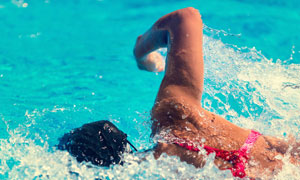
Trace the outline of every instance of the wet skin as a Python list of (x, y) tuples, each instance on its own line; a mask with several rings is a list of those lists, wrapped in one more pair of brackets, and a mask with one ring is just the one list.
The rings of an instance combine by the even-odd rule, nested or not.
[[(165, 70), (163, 59), (155, 50), (162, 47), (168, 47), (167, 61), (165, 75), (162, 81), (151, 113), (153, 122), (152, 129), (152, 135), (168, 130), (174, 135), (180, 138), (195, 142), (205, 139), (204, 145), (228, 151), (239, 149), (244, 143), (250, 133), (250, 129), (245, 129), (237, 126), (217, 115), (202, 108), (201, 103), (201, 99), (203, 90), (204, 68), (202, 45), (202, 41), (203, 37), (201, 16), (197, 10), (193, 8), (186, 8), (167, 14), (156, 21), (150, 29), (142, 35), (138, 37), (134, 49), (134, 54), (138, 67), (142, 70), (157, 72)], [(287, 152), (290, 143), (294, 144), (292, 150), (288, 153), (293, 155), (290, 159), (292, 163), (299, 164), (299, 156), (295, 155), (298, 151), (299, 143), (293, 142), (287, 142), (277, 138), (262, 135), (257, 140), (251, 150), (250, 155), (250, 159), (246, 166), (246, 173), (248, 177), (268, 176), (273, 174), (282, 167), (282, 161), (276, 158), (277, 155), (284, 156)], [(175, 144), (159, 143), (154, 152), (155, 158), (159, 158), (162, 153), (179, 156), (181, 160), (198, 167), (202, 167), (205, 163), (205, 157), (195, 152), (187, 150)], [(215, 163), (221, 170), (232, 166), (229, 162), (216, 158)]]

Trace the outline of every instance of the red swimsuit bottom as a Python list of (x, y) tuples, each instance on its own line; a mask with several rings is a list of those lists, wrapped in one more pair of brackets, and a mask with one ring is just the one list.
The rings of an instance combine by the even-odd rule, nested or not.
[[(231, 163), (234, 166), (226, 169), (232, 170), (231, 171), (234, 177), (238, 177), (243, 178), (246, 176), (245, 169), (247, 161), (249, 158), (249, 154), (250, 150), (253, 146), (256, 141), (261, 134), (260, 133), (253, 130), (251, 130), (251, 132), (245, 142), (243, 146), (238, 150), (227, 151), (214, 148), (204, 145), (203, 147), (206, 151), (208, 155), (212, 153), (216, 153), (216, 155), (215, 156), (220, 158)], [(198, 152), (202, 150), (194, 146), (189, 143), (183, 143), (175, 141), (174, 143), (189, 150)]]

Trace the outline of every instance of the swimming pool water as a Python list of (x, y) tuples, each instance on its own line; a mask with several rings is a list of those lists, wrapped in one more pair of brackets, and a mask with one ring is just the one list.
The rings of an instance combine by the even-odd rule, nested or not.
[[(36, 1), (10, 0), (12, 1), (0, 1), (0, 173), (0, 179), (176, 179), (233, 179), (228, 171), (219, 171), (214, 167), (211, 155), (204, 169), (196, 169), (191, 166), (181, 162), (175, 157), (164, 156), (156, 162), (150, 154), (137, 156), (144, 156), (147, 160), (137, 165), (134, 156), (127, 155), (127, 165), (108, 168), (88, 167), (84, 164), (79, 164), (65, 152), (57, 151), (54, 147), (58, 142), (58, 138), (72, 129), (86, 123), (107, 118), (128, 134), (129, 138), (139, 150), (150, 148), (154, 144), (150, 138), (150, 128), (149, 111), (153, 104), (163, 73), (150, 73), (137, 70), (132, 54), (132, 50), (136, 37), (147, 30), (160, 16), (177, 9), (192, 6), (200, 10), (205, 26), (204, 46), (205, 60), (205, 92), (202, 103), (208, 109), (243, 127), (256, 129), (265, 134), (287, 138), (289, 133), (297, 138), (300, 124), (300, 89), (290, 88), (300, 84), (300, 46), (299, 42), (300, 22), (299, 4), (298, 0), (281, 1), (277, 0), (261, 1), (236, 0), (220, 1), (194, 1), (166, 0), (162, 2), (153, 1), (87, 0), (60, 1), (56, 0)], [(276, 179), (299, 179), (300, 176), (291, 164), (287, 163)], [(77, 172), (77, 176), (69, 173), (70, 170)]]

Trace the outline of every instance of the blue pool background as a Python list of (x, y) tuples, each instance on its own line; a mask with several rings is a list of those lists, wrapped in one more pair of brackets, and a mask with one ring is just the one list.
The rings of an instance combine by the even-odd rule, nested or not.
[[(284, 88), (284, 85), (295, 85), (300, 84), (299, 70), (300, 56), (300, 3), (296, 0), (283, 1), (275, 0), (258, 1), (253, 0), (201, 1), (166, 0), (161, 2), (146, 0), (141, 1), (137, 0), (124, 1), (116, 0), (74, 0), (70, 1), (50, 0), (42, 1), (0, 0), (0, 153), (0, 179), (46, 179), (47, 175), (50, 179), (75, 178), (59, 168), (58, 164), (65, 168), (66, 164), (56, 161), (62, 155), (53, 148), (64, 133), (85, 123), (108, 118), (128, 134), (130, 140), (140, 149), (146, 149), (154, 145), (149, 137), (150, 131), (149, 111), (153, 104), (163, 73), (149, 73), (138, 70), (131, 53), (136, 37), (147, 30), (158, 18), (167, 13), (184, 7), (193, 6), (201, 12), (205, 28), (206, 87), (202, 102), (206, 108), (219, 114), (242, 127), (258, 129), (264, 133), (285, 138), (290, 133), (298, 138), (300, 113), (300, 98), (299, 89)], [(110, 179), (121, 179), (125, 177), (139, 179), (171, 179), (172, 170), (168, 171), (157, 170), (156, 174), (148, 169), (154, 176), (143, 173), (147, 167), (156, 167), (150, 159), (144, 166), (136, 167), (137, 171), (129, 173), (127, 167), (104, 170), (86, 170), (84, 165), (76, 164), (81, 171), (80, 178), (87, 179), (94, 177), (102, 177)], [(209, 179), (217, 179), (218, 172), (212, 167), (207, 167), (200, 171), (193, 169), (192, 174), (198, 173)], [(177, 161), (168, 157), (162, 157), (162, 164)], [(277, 78), (279, 84), (268, 84)], [(188, 165), (183, 164), (185, 169), (192, 168)], [(221, 175), (231, 179), (230, 174)], [(300, 177), (294, 174), (290, 179)], [(96, 172), (103, 172), (102, 176)], [(190, 174), (185, 170), (185, 174)]]

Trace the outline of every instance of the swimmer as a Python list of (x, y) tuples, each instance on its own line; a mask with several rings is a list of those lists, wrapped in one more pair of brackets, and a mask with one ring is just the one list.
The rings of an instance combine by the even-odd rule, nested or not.
[[(202, 45), (203, 35), (202, 30), (203, 25), (199, 11), (191, 7), (172, 12), (162, 17), (157, 21), (153, 25), (147, 32), (137, 38), (134, 50), (134, 56), (139, 69), (154, 72), (160, 72), (165, 70), (165, 75), (160, 86), (154, 105), (151, 112), (152, 126), (152, 136), (160, 136), (162, 140), (158, 142), (157, 146), (153, 149), (153, 154), (156, 159), (160, 157), (163, 152), (171, 156), (178, 156), (180, 160), (189, 163), (200, 169), (205, 165), (205, 157), (211, 153), (216, 153), (214, 164), (221, 170), (230, 170), (235, 177), (246, 177), (250, 178), (269, 177), (273, 176), (280, 170), (283, 165), (282, 158), (287, 155), (291, 163), (296, 165), (300, 165), (300, 143), (294, 140), (287, 142), (281, 139), (263, 135), (254, 130), (242, 128), (237, 126), (217, 115), (204, 109), (201, 104), (201, 99), (203, 91), (204, 69)], [(81, 148), (88, 147), (95, 152), (99, 149), (108, 149), (115, 154), (116, 161), (101, 164), (108, 165), (112, 163), (117, 164), (121, 163), (120, 157), (123, 152), (131, 152), (130, 148), (126, 149), (128, 142), (124, 133), (120, 131), (113, 125), (105, 120), (99, 122), (87, 124), (88, 128), (81, 128), (82, 131), (76, 130), (70, 133), (66, 141), (60, 144), (62, 147), (73, 138), (73, 146), (65, 149), (75, 149), (81, 145)], [(154, 50), (163, 47), (168, 47), (167, 61), (166, 66), (161, 55)], [(107, 145), (95, 145), (103, 141), (103, 137), (106, 137)], [(88, 136), (82, 140), (81, 134)], [(99, 158), (95, 164), (101, 165)], [(106, 131), (105, 128), (112, 128), (113, 130)], [(107, 155), (109, 151), (106, 150), (103, 156)], [(203, 148), (205, 153), (199, 153)], [(97, 152), (97, 158), (102, 155)], [(77, 157), (76, 153), (71, 154)]]

